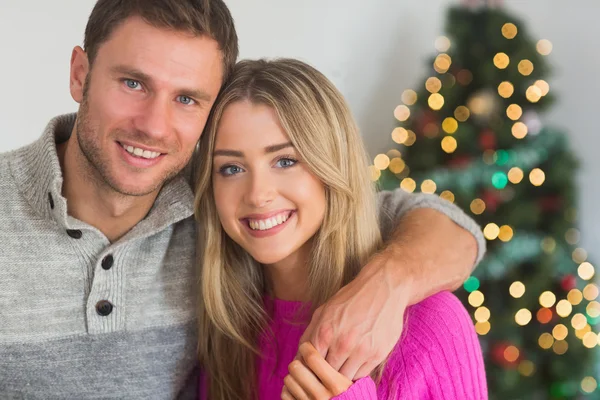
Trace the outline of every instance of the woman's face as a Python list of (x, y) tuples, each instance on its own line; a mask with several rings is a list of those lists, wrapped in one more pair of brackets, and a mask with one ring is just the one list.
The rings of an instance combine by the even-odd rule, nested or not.
[(226, 233), (256, 260), (265, 265), (278, 264), (285, 267), (296, 260), (306, 261), (311, 247), (310, 240), (322, 224), (326, 207), (325, 187), (302, 160), (281, 126), (275, 112), (271, 107), (246, 101), (240, 101), (227, 106), (218, 127), (214, 152), (213, 173), (214, 196), (220, 221)]

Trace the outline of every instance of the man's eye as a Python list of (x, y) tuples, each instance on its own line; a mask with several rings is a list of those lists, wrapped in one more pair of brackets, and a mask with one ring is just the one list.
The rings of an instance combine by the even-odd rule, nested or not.
[(125, 79), (125, 83), (128, 87), (129, 88), (135, 90), (139, 89), (141, 86), (139, 82), (134, 80), (129, 79)]
[(190, 105), (195, 103), (194, 100), (189, 97), (185, 96), (178, 96), (178, 101), (183, 104), (186, 105)]

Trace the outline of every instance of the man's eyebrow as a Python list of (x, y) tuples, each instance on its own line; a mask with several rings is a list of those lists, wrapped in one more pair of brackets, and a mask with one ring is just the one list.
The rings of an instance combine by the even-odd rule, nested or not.
[[(213, 156), (229, 156), (242, 158), (244, 155), (242, 151), (227, 149), (218, 149), (213, 152)], [(267, 146), (264, 150), (265, 154), (273, 153), (288, 147), (295, 147), (290, 141), (285, 143), (278, 144)]]
[[(112, 72), (117, 74), (121, 74), (129, 76), (135, 80), (140, 80), (138, 81), (152, 83), (153, 79), (147, 74), (134, 68), (129, 67), (122, 65), (118, 65), (110, 69)], [(190, 97), (199, 101), (209, 102), (212, 100), (212, 96), (204, 91), (200, 90), (182, 88), (177, 91), (180, 96)]]

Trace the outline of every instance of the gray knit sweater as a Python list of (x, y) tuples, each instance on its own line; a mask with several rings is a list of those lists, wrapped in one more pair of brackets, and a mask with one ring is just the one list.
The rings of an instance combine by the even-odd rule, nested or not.
[[(193, 266), (195, 238), (195, 227), (192, 217), (193, 195), (184, 177), (173, 180), (162, 189), (150, 213), (120, 240), (111, 244), (99, 230), (68, 215), (66, 199), (61, 196), (62, 176), (55, 144), (67, 141), (75, 119), (74, 113), (52, 119), (39, 141), (10, 153), (0, 154), (0, 399), (163, 399), (182, 398), (193, 391), (196, 344), (194, 291), (196, 278)], [(382, 229), (389, 233), (398, 218), (408, 210), (418, 207), (432, 207), (445, 213), (475, 236), (479, 244), (478, 261), (485, 251), (485, 241), (478, 226), (457, 207), (434, 196), (409, 195), (400, 190), (380, 194)]]

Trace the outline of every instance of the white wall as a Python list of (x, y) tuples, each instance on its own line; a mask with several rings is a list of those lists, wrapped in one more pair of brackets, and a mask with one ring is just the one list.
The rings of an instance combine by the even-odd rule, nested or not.
[[(420, 82), (425, 59), (432, 54), (434, 39), (442, 32), (446, 6), (458, 1), (442, 0), (413, 1), (405, 0), (226, 0), (236, 21), (240, 42), (242, 58), (286, 56), (300, 58), (315, 65), (336, 83), (351, 104), (371, 153), (387, 150), (392, 144), (389, 134), (394, 126), (392, 111), (399, 101), (402, 90)], [(77, 110), (68, 92), (68, 65), (72, 46), (82, 44), (84, 26), (95, 0), (0, 0), (0, 148), (0, 152), (12, 149), (32, 141), (38, 136), (49, 118), (57, 114)], [(581, 157), (582, 165), (580, 172), (583, 245), (590, 250), (600, 238), (600, 214), (596, 210), (595, 200), (600, 197), (600, 179), (595, 179), (594, 172), (600, 170), (600, 160), (594, 159), (600, 142), (594, 134), (600, 88), (600, 49), (595, 45), (600, 34), (600, 24), (595, 20), (600, 13), (600, 1), (586, 0), (570, 3), (557, 0), (506, 0), (505, 4), (528, 22), (530, 31), (541, 38), (550, 39), (554, 45), (551, 61), (555, 69), (555, 76), (550, 81), (552, 89), (558, 96), (558, 102), (545, 119), (568, 129), (573, 147)]]

